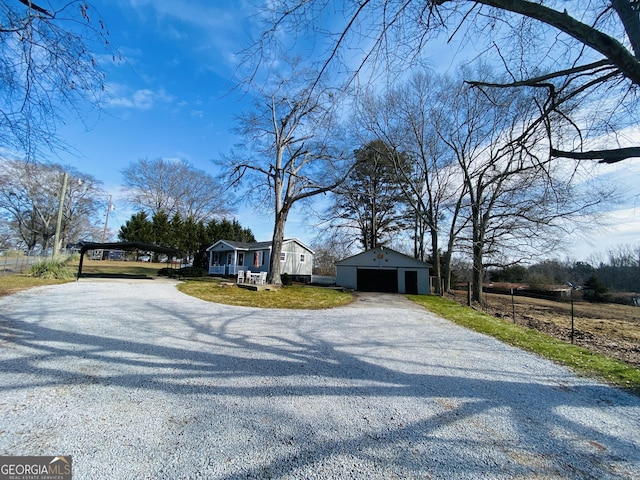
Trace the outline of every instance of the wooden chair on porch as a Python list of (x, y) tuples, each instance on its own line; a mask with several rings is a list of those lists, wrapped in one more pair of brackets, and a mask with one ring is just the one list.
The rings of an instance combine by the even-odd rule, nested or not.
[(245, 279), (245, 272), (242, 270), (238, 270), (237, 273), (237, 283), (244, 283)]

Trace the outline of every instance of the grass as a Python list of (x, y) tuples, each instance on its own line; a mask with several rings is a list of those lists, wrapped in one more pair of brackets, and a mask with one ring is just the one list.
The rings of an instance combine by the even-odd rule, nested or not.
[(628, 364), (554, 338), (538, 331), (490, 316), (441, 297), (433, 296), (411, 295), (408, 297), (436, 314), (467, 328), (489, 335), (509, 344), (540, 355), (548, 359), (565, 365), (584, 375), (594, 377), (631, 392), (640, 395), (640, 370)]
[(252, 291), (234, 286), (222, 287), (220, 281), (206, 278), (204, 279), (190, 279), (178, 286), (179, 290), (184, 293), (207, 301), (229, 305), (265, 308), (302, 309), (321, 309), (332, 308), (352, 302), (352, 295), (341, 291), (319, 287), (299, 286), (289, 286), (274, 290)]
[[(89, 260), (85, 258), (83, 265), (82, 274), (125, 275), (155, 277), (160, 269), (167, 267), (167, 264), (145, 262), (101, 260)], [(77, 261), (75, 264), (77, 271)]]
[[(141, 262), (105, 261), (89, 260), (85, 259), (83, 266), (83, 273), (94, 274), (148, 276), (153, 277), (157, 275), (157, 271), (166, 265)], [(0, 276), (0, 296), (10, 295), (31, 288), (41, 286), (61, 284), (74, 281), (78, 266), (78, 261), (76, 260), (69, 263), (69, 267), (73, 273), (72, 277), (64, 279), (46, 278), (40, 278), (32, 276), (28, 274), (11, 274)]]
[(74, 280), (70, 279), (47, 279), (32, 277), (25, 274), (11, 274), (0, 276), (0, 297), (13, 294), (30, 288), (49, 285), (55, 285), (69, 282)]

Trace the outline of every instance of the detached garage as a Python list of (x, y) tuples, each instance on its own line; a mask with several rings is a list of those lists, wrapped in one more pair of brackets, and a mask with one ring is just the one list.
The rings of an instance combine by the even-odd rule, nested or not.
[(336, 263), (336, 285), (360, 291), (417, 294), (429, 294), (431, 290), (430, 285), (430, 264), (421, 261), (385, 247), (378, 247), (340, 261)]

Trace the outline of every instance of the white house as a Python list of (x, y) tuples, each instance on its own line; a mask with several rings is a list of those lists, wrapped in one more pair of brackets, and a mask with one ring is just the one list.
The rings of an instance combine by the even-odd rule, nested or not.
[[(209, 255), (209, 275), (236, 275), (239, 270), (255, 272), (268, 272), (272, 247), (272, 242), (241, 242), (225, 240), (220, 240), (207, 248)], [(310, 282), (312, 273), (314, 252), (297, 239), (284, 239), (281, 255), (281, 273), (287, 273), (294, 280), (306, 282)]]
[(431, 294), (430, 275), (430, 264), (416, 259), (385, 247), (378, 247), (347, 258), (336, 263), (336, 285), (360, 291), (385, 292), (412, 294)]

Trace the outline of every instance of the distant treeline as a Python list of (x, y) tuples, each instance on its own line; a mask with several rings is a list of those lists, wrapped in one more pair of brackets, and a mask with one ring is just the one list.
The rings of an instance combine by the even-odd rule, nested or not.
[(565, 285), (569, 283), (578, 286), (582, 286), (594, 278), (610, 292), (640, 292), (640, 247), (633, 247), (623, 246), (609, 252), (607, 260), (595, 257), (586, 262), (550, 260), (544, 261), (527, 267), (519, 265), (490, 269), (487, 280), (497, 282), (526, 283), (535, 288), (553, 285)]

